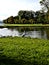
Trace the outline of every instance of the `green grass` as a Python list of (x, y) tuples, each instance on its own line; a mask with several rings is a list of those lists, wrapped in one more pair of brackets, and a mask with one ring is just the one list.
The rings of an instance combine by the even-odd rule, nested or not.
[(9, 37), (5, 38), (0, 38), (0, 65), (49, 65), (49, 40), (39, 39), (26, 38), (20, 37)]
[(49, 24), (5, 24), (1, 26), (34, 26), (32, 27), (36, 26), (34, 27), (40, 26), (38, 27), (43, 26), (49, 26)]

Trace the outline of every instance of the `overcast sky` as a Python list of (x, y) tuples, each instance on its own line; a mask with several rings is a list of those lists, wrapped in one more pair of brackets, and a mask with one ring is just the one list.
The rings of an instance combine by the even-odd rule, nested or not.
[(31, 10), (35, 11), (40, 10), (41, 7), (39, 1), (41, 0), (0, 0), (0, 20), (6, 19), (7, 17), (12, 16), (16, 16), (17, 15), (19, 10)]

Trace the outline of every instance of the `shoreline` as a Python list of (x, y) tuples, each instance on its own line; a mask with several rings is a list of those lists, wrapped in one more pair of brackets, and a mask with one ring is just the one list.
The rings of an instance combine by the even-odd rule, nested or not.
[(23, 27), (21, 26), (26, 27), (24, 26), (29, 27), (49, 27), (49, 24), (2, 24), (4, 25), (0, 25), (0, 27)]

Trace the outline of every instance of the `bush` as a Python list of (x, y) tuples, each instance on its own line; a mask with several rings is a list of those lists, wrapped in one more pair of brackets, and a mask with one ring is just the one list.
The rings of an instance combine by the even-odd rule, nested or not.
[(0, 38), (0, 65), (49, 65), (49, 40), (39, 39), (23, 38), (22, 36), (22, 38), (16, 37), (12, 38), (14, 37), (9, 37), (5, 38)]

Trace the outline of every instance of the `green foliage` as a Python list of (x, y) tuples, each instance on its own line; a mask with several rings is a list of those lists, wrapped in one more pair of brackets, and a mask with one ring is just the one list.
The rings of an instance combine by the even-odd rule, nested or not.
[(15, 37), (14, 38), (12, 37), (9, 37), (5, 38), (0, 38), (0, 65), (49, 65), (49, 40), (39, 39), (23, 38)]
[(14, 24), (19, 24), (19, 20), (18, 19), (14, 19)]
[(10, 24), (14, 23), (14, 19), (13, 16), (11, 16), (5, 20), (2, 21), (5, 23), (10, 23)]
[(34, 17), (35, 12), (33, 11), (25, 11), (21, 10), (18, 12), (18, 16), (20, 16), (22, 20), (22, 18), (24, 18), (28, 20), (29, 19), (35, 18)]
[(45, 19), (45, 23), (48, 23), (49, 25), (49, 0), (41, 0), (40, 3), (43, 7), (44, 5), (43, 9), (47, 11), (45, 16), (46, 18)]
[(2, 21), (5, 23), (8, 23), (8, 20), (7, 19)]
[(25, 24), (27, 23), (27, 21), (24, 17), (23, 20), (22, 18), (20, 23)]
[(35, 20), (31, 19), (27, 21), (30, 23), (28, 24), (33, 24), (35, 22), (33, 21)]
[(40, 1), (41, 5), (45, 5), (43, 6), (49, 10), (49, 0), (42, 0)]
[(44, 24), (49, 23), (49, 11), (47, 12), (45, 12), (41, 11), (43, 12), (39, 11), (35, 11), (37, 12), (31, 11), (26, 11), (20, 10), (18, 13), (18, 15), (14, 17), (12, 16), (8, 17), (7, 19), (3, 20), (4, 23), (15, 24), (37, 24), (41, 23)]

